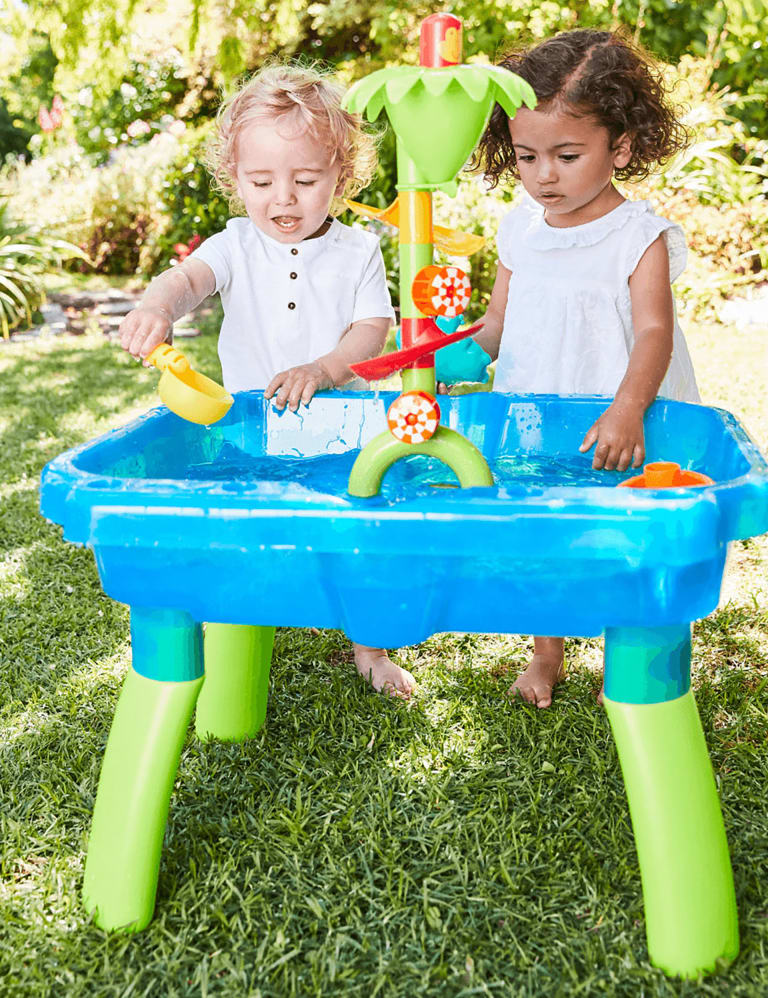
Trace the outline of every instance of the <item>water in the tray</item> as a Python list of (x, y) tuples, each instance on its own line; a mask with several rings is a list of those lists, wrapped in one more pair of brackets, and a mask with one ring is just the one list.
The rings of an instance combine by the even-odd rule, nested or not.
[[(213, 462), (191, 465), (184, 476), (189, 480), (196, 480), (254, 484), (258, 482), (289, 483), (320, 493), (341, 496), (346, 494), (349, 475), (358, 451), (305, 457), (256, 455), (251, 454), (226, 441)], [(489, 462), (498, 492), (508, 493), (526, 489), (543, 489), (560, 486), (593, 486), (614, 487), (631, 473), (596, 471), (591, 468), (591, 455), (564, 455), (544, 456), (519, 453), (504, 455)], [(382, 482), (381, 495), (390, 502), (428, 495), (433, 497), (458, 487), (458, 480), (452, 471), (438, 459), (414, 454), (397, 462), (387, 471)]]

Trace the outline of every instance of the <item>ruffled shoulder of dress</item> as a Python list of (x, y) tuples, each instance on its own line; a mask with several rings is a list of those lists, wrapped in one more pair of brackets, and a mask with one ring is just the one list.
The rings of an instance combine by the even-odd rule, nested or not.
[(659, 236), (663, 236), (668, 253), (669, 261), (670, 281), (676, 280), (684, 270), (687, 262), (687, 243), (683, 229), (675, 222), (658, 215), (651, 209), (642, 217), (634, 228), (632, 236), (632, 242), (627, 260), (627, 271), (629, 275), (633, 272), (646, 250)]
[(527, 227), (529, 219), (529, 211), (526, 203), (523, 201), (514, 203), (502, 218), (497, 232), (496, 241), (499, 258), (502, 264), (511, 269), (514, 265), (515, 255), (520, 246), (520, 233)]
[(600, 242), (611, 233), (623, 228), (632, 221), (646, 214), (653, 214), (650, 204), (646, 201), (625, 201), (609, 212), (599, 218), (581, 225), (561, 228), (551, 226), (544, 220), (544, 208), (530, 198), (526, 198), (521, 204), (520, 208), (527, 208), (528, 223), (523, 229), (521, 235), (527, 246), (536, 250), (562, 249), (591, 246)]

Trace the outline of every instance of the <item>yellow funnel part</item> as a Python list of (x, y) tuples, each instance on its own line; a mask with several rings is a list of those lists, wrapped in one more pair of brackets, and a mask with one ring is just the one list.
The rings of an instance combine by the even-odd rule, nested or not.
[(228, 411), (234, 401), (232, 395), (214, 381), (192, 370), (186, 356), (168, 343), (163, 343), (154, 349), (146, 359), (162, 372), (158, 387), (161, 399), (168, 408), (182, 418), (200, 424), (209, 425), (221, 419)]
[[(433, 226), (433, 237), (435, 247), (446, 254), (453, 256), (469, 256), (480, 250), (485, 244), (486, 240), (481, 236), (474, 234), (466, 233), (440, 226)], [(345, 204), (357, 214), (378, 220), (399, 229), (399, 204), (397, 199), (385, 209), (378, 209), (362, 203), (345, 199)]]

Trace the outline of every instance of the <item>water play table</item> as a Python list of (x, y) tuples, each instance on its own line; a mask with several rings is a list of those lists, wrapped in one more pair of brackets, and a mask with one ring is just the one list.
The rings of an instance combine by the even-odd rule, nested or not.
[(367, 499), (349, 497), (345, 486), (356, 452), (381, 430), (393, 394), (341, 393), (319, 396), (297, 414), (278, 412), (257, 392), (239, 394), (226, 418), (210, 428), (183, 422), (165, 409), (153, 410), (125, 427), (59, 456), (43, 469), (42, 514), (63, 526), (65, 539), (92, 547), (106, 594), (131, 606), (132, 659), (107, 746), (91, 833), (84, 889), (86, 903), (104, 928), (141, 929), (152, 916), (164, 828), (183, 739), (196, 704), (198, 734), (235, 740), (256, 732), (264, 719), (274, 626), (335, 627), (360, 643), (397, 648), (443, 630), (605, 636), (605, 703), (621, 759), (640, 862), (651, 958), (670, 973), (694, 975), (736, 955), (738, 934), (731, 869), (714, 780), (690, 684), (690, 624), (717, 606), (727, 543), (768, 530), (768, 465), (731, 415), (701, 406), (657, 400), (646, 415), (647, 460), (673, 459), (716, 480), (711, 487), (646, 491), (614, 487), (627, 475), (591, 471), (591, 457), (578, 454), (578, 445), (608, 400), (480, 393), (440, 399), (443, 424), (464, 434), (487, 457), (497, 483), (493, 488), (455, 489), (452, 472), (429, 458), (409, 457), (389, 469), (380, 495)]

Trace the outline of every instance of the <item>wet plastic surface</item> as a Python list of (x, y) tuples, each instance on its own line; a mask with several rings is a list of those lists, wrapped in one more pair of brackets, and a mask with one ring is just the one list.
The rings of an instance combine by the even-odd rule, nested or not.
[(227, 416), (211, 428), (185, 423), (165, 409), (154, 410), (125, 427), (60, 456), (43, 469), (42, 514), (64, 527), (64, 538), (93, 548), (106, 593), (131, 605), (186, 609), (199, 621), (344, 628), (354, 640), (391, 647), (413, 642), (442, 630), (597, 635), (609, 626), (654, 626), (685, 622), (709, 614), (717, 604), (727, 542), (768, 531), (768, 465), (734, 418), (721, 410), (668, 401), (655, 402), (646, 419), (647, 461), (670, 460), (713, 477), (715, 485), (696, 489), (634, 490), (614, 487), (635, 472), (596, 472), (577, 446), (608, 400), (485, 393), (440, 399), (443, 424), (464, 433), (488, 457), (497, 485), (488, 489), (456, 490), (453, 473), (437, 461), (416, 457), (397, 463), (385, 476), (381, 495), (367, 500), (346, 494), (347, 476), (358, 450), (386, 426), (386, 410), (396, 393), (349, 392), (320, 395), (298, 413), (278, 413), (259, 391), (239, 394)]

